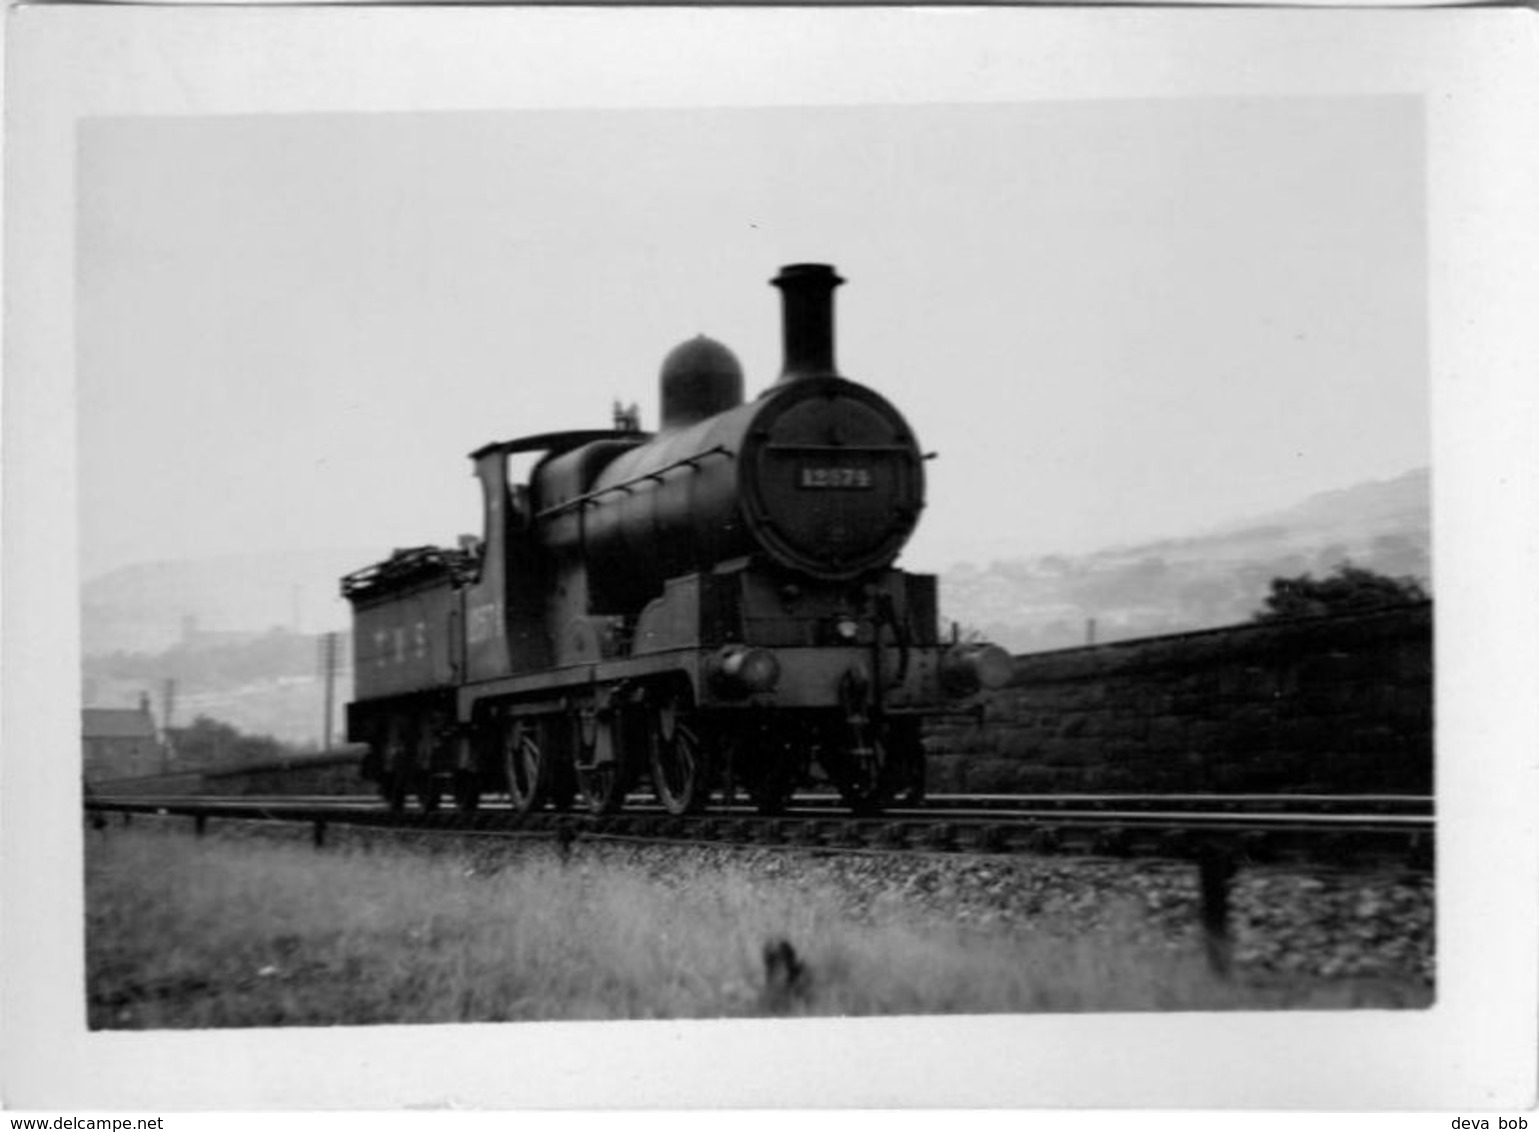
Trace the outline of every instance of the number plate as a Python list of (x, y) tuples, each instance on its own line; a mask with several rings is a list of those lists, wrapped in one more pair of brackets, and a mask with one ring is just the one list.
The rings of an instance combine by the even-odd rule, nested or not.
[(802, 466), (799, 470), (797, 483), (799, 488), (817, 490), (869, 490), (873, 488), (873, 474), (870, 468), (841, 466)]

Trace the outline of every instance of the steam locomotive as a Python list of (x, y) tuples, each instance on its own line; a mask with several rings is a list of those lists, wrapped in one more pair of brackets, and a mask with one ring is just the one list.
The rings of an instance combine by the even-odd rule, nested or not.
[[(518, 814), (580, 802), (592, 813), (615, 813), (646, 773), (661, 804), (673, 815), (699, 811), (719, 788), (730, 799), (741, 789), (763, 814), (781, 811), (800, 786), (825, 781), (856, 811), (871, 811), (896, 798), (917, 802), (924, 792), (923, 718), (965, 709), (1010, 677), (1010, 658), (997, 646), (940, 637), (934, 577), (893, 569), (924, 504), (924, 458), (904, 417), (881, 395), (836, 373), (833, 290), (844, 281), (826, 264), (786, 266), (772, 282), (782, 294), (785, 365), (775, 385), (745, 403), (742, 367), (728, 348), (702, 335), (675, 348), (662, 364), (660, 428), (645, 434), (633, 414), (618, 413), (612, 429), (552, 432), (486, 445), (471, 454), (484, 502), (484, 535), (455, 547), (411, 547), (341, 579), (353, 611), (356, 699), (347, 706), (347, 738), (368, 745), (362, 772), (397, 809), (414, 793), (425, 810), (435, 810), (446, 787), (461, 810), (473, 811), (485, 793), (506, 793)], [(526, 483), (511, 482), (510, 457), (534, 457)]]

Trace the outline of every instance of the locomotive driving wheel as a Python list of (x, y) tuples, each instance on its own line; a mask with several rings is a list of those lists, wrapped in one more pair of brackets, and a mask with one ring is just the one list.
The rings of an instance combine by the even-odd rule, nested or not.
[(537, 725), (521, 719), (509, 718), (502, 722), (499, 732), (499, 751), (505, 782), (514, 811), (521, 816), (542, 808), (549, 796), (553, 768), (538, 734)]
[(705, 808), (711, 791), (710, 770), (706, 754), (694, 724), (680, 702), (681, 698), (670, 696), (650, 711), (648, 742), (651, 777), (658, 800), (669, 813), (676, 816), (699, 812)]

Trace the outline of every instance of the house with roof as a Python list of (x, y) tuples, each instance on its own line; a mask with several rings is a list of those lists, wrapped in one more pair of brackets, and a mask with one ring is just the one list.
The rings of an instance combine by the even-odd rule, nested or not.
[(148, 696), (142, 696), (138, 708), (82, 708), (83, 771), (86, 781), (99, 781), (160, 773), (165, 767), (165, 750), (150, 709)]

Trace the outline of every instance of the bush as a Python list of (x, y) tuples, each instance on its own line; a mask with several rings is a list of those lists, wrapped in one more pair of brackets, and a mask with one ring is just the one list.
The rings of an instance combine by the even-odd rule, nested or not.
[(179, 770), (229, 768), (271, 762), (294, 756), (297, 752), (294, 748), (270, 736), (245, 734), (233, 726), (200, 714), (189, 727), (174, 729), (171, 737), (174, 747), (174, 764)]
[(1271, 622), (1308, 617), (1354, 613), (1425, 602), (1430, 596), (1413, 577), (1392, 577), (1343, 562), (1333, 574), (1317, 579), (1308, 573), (1289, 578), (1274, 578), (1262, 609), (1255, 613), (1253, 619), (1259, 622)]

